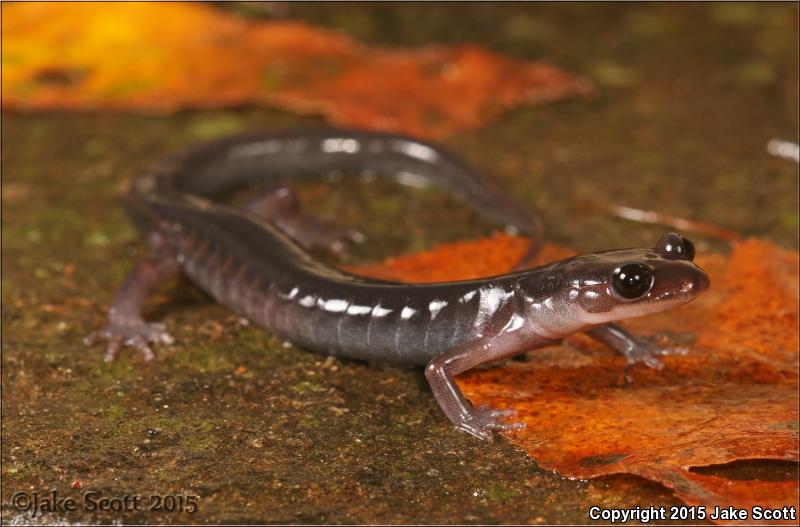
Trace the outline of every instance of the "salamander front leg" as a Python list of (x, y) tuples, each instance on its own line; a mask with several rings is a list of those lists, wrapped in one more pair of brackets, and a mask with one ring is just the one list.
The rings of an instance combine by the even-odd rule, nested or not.
[(632, 334), (618, 324), (608, 323), (585, 332), (588, 336), (610, 347), (625, 357), (630, 365), (640, 362), (654, 369), (663, 369), (663, 363), (657, 356), (685, 352), (682, 348), (672, 349), (660, 347), (653, 342), (643, 337), (637, 336)]
[(288, 187), (281, 185), (264, 191), (242, 205), (244, 209), (254, 213), (274, 223), (290, 236), (306, 248), (322, 248), (342, 257), (346, 256), (348, 243), (361, 243), (365, 242), (365, 236), (359, 231), (338, 226), (323, 218), (302, 211), (295, 193)]
[(108, 341), (105, 361), (110, 362), (114, 360), (121, 346), (130, 346), (136, 349), (146, 361), (152, 360), (154, 355), (148, 344), (157, 342), (169, 345), (175, 340), (165, 331), (163, 324), (147, 323), (143, 320), (142, 309), (148, 293), (158, 284), (177, 275), (178, 267), (174, 253), (163, 248), (153, 255), (140, 260), (130, 272), (112, 300), (108, 313), (108, 323), (106, 328), (87, 337), (84, 341), (88, 346), (100, 341)]
[(466, 400), (454, 381), (454, 376), (482, 363), (508, 357), (531, 348), (508, 347), (500, 340), (478, 341), (460, 346), (444, 353), (431, 360), (425, 370), (426, 377), (436, 399), (445, 414), (458, 428), (484, 440), (492, 439), (491, 431), (523, 428), (524, 424), (519, 422), (509, 423), (502, 422), (498, 419), (517, 415), (514, 410), (499, 410), (483, 406), (475, 408)]

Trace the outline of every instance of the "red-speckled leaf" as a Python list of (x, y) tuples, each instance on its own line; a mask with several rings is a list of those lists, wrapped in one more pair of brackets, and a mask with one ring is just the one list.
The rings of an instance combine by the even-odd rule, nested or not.
[[(636, 366), (625, 375), (625, 360), (581, 334), (560, 345), (532, 352), (526, 362), (509, 362), (487, 370), (467, 372), (457, 380), (472, 403), (516, 409), (527, 428), (505, 434), (508, 439), (524, 448), (542, 467), (554, 470), (567, 477), (585, 479), (620, 473), (633, 474), (662, 483), (688, 504), (705, 506), (709, 514), (716, 506), (746, 508), (750, 514), (754, 506), (779, 508), (798, 505), (798, 482), (734, 480), (691, 472), (691, 468), (755, 459), (798, 460), (798, 254), (762, 241), (750, 240), (738, 244), (730, 256), (698, 254), (697, 263), (711, 275), (712, 289), (691, 304), (675, 310), (625, 322), (635, 333), (660, 336), (666, 346), (686, 347), (686, 354), (666, 357), (663, 371)], [(496, 274), (508, 270), (524, 251), (526, 242), (503, 235), (488, 239), (447, 245), (429, 252), (390, 260), (382, 265), (351, 269), (363, 274), (399, 280), (457, 279)], [(567, 256), (567, 252), (548, 245), (543, 254), (544, 260)]]
[(336, 124), (397, 131), (432, 137), (481, 126), (515, 105), (540, 103), (592, 93), (591, 84), (544, 63), (517, 61), (472, 45), (429, 47), (413, 50), (371, 48), (340, 33), (295, 22), (251, 22), (206, 5), (191, 3), (133, 3), (30, 3), (6, 4), (3, 8), (3, 104), (8, 108), (27, 110), (80, 110), (117, 109), (168, 112), (183, 108), (262, 104), (296, 112), (323, 114)]

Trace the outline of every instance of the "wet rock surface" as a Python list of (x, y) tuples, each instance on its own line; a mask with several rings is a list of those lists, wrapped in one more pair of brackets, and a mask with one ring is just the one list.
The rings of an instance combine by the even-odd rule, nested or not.
[[(623, 507), (679, 504), (667, 490), (640, 479), (616, 477), (578, 483), (538, 469), (535, 461), (500, 439), (487, 444), (452, 429), (431, 397), (421, 372), (326, 359), (288, 346), (253, 325), (247, 325), (183, 281), (160, 289), (148, 305), (147, 318), (164, 321), (178, 342), (158, 349), (151, 364), (124, 350), (113, 364), (102, 362), (103, 349), (83, 346), (82, 338), (101, 326), (108, 301), (144, 247), (118, 203), (121, 190), (145, 163), (171, 149), (239, 130), (321, 125), (321, 121), (266, 110), (238, 109), (183, 113), (165, 118), (118, 114), (3, 115), (2, 440), (3, 522), (225, 522), (582, 523), (590, 506)], [(491, 6), (477, 3), (463, 7), (410, 5), (326, 6), (289, 5), (289, 16), (341, 29), (372, 43), (406, 46), (471, 40), (516, 57), (541, 58), (591, 77), (601, 90), (596, 100), (517, 110), (491, 127), (449, 138), (445, 144), (488, 172), (504, 188), (543, 211), (550, 239), (583, 251), (651, 243), (666, 230), (579, 211), (587, 198), (703, 220), (795, 248), (797, 241), (797, 166), (766, 154), (765, 143), (775, 137), (797, 141), (797, 10), (782, 4)], [(299, 193), (306, 206), (364, 231), (370, 241), (354, 251), (352, 262), (365, 262), (429, 247), (432, 243), (485, 235), (491, 227), (452, 198), (433, 191), (407, 190), (381, 183), (305, 184)], [(22, 491), (46, 497), (51, 490), (78, 501), (79, 510), (32, 516), (13, 509), (12, 496)], [(86, 510), (88, 492), (99, 498), (142, 497), (138, 506), (122, 511)], [(743, 477), (767, 477), (786, 466), (748, 464)], [(718, 240), (697, 238), (697, 251), (726, 249)], [(193, 513), (184, 498), (197, 497)]]

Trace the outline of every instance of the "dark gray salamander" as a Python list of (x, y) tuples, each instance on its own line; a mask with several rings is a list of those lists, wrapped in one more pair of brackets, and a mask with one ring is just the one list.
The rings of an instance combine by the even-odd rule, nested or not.
[(145, 323), (141, 310), (150, 288), (180, 271), (223, 304), (257, 324), (308, 350), (337, 357), (426, 367), (425, 374), (444, 413), (459, 428), (484, 439), (494, 430), (522, 426), (501, 421), (512, 412), (470, 406), (456, 386), (452, 377), (479, 364), (540, 348), (582, 331), (622, 353), (631, 361), (659, 367), (658, 350), (648, 341), (631, 335), (611, 322), (672, 308), (692, 300), (709, 286), (707, 274), (691, 262), (695, 253), (690, 241), (674, 233), (666, 234), (653, 249), (625, 249), (574, 257), (537, 268), (476, 280), (423, 284), (401, 284), (358, 277), (330, 267), (313, 258), (305, 248), (329, 239), (335, 229), (301, 213), (287, 188), (279, 186), (241, 209), (213, 202), (211, 198), (253, 182), (273, 182), (282, 177), (312, 176), (334, 170), (354, 174), (370, 171), (406, 182), (433, 184), (450, 190), (501, 224), (509, 225), (534, 238), (526, 260), (535, 254), (541, 239), (541, 225), (533, 212), (503, 194), (470, 167), (434, 145), (397, 135), (338, 130), (235, 136), (163, 159), (135, 181), (127, 197), (128, 210), (155, 250), (153, 255), (138, 262), (112, 301), (107, 328), (91, 337), (108, 340), (107, 360), (113, 360), (121, 345), (131, 345), (148, 360), (154, 357), (147, 343), (173, 341), (160, 324)]

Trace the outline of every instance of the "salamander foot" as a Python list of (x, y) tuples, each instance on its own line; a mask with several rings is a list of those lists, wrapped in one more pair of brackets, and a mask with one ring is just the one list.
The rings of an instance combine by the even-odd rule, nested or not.
[(111, 323), (104, 329), (87, 336), (84, 340), (85, 345), (92, 345), (101, 341), (107, 341), (108, 343), (104, 361), (109, 362), (114, 361), (119, 350), (124, 346), (130, 346), (137, 350), (145, 362), (154, 359), (154, 355), (148, 343), (159, 343), (167, 345), (174, 343), (174, 339), (166, 330), (164, 324), (156, 323), (147, 323), (141, 320), (135, 320), (123, 323)]
[(630, 365), (642, 363), (649, 367), (660, 371), (664, 366), (663, 362), (657, 356), (676, 355), (681, 355), (686, 354), (688, 350), (682, 347), (672, 348), (659, 346), (654, 339), (632, 335), (627, 345), (620, 351)]
[(492, 440), (492, 430), (496, 430), (500, 431), (525, 428), (525, 424), (521, 422), (504, 423), (497, 419), (517, 416), (516, 410), (510, 409), (495, 409), (485, 405), (482, 405), (473, 409), (471, 414), (456, 425), (459, 429), (469, 433), (483, 440)]
[(663, 368), (663, 362), (657, 357), (672, 354), (685, 354), (688, 350), (684, 348), (669, 348), (658, 345), (655, 337), (643, 337), (632, 334), (617, 324), (609, 323), (589, 330), (585, 333), (592, 338), (609, 346), (625, 357), (630, 366), (638, 363), (642, 363), (651, 368), (659, 370)]

